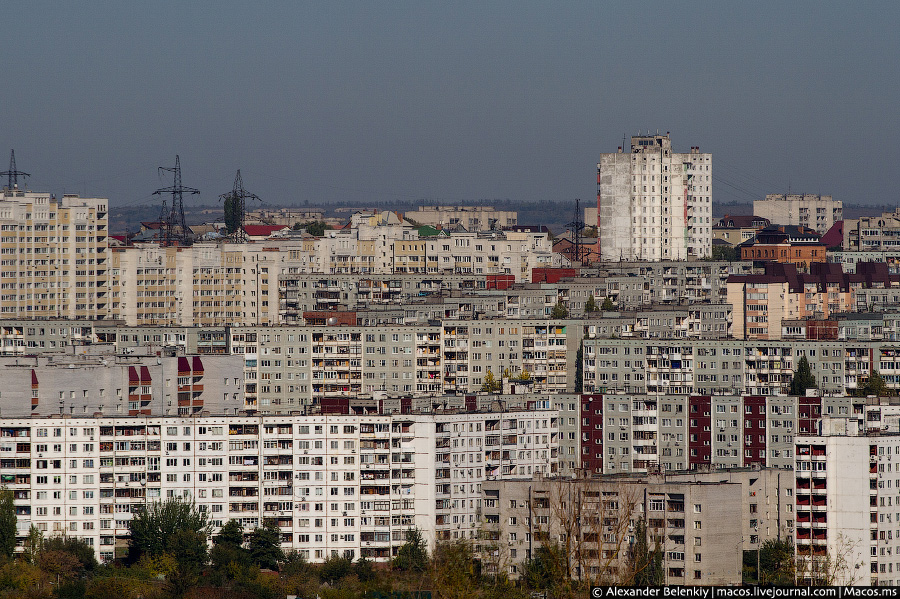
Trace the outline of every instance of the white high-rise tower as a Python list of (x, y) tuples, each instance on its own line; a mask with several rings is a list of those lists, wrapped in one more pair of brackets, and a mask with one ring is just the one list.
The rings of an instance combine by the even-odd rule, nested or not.
[(673, 153), (668, 134), (631, 137), (631, 153), (625, 153), (621, 147), (614, 153), (603, 154), (597, 166), (598, 178), (598, 234), (601, 258), (605, 260), (683, 260), (706, 257), (711, 254), (712, 198), (712, 155), (700, 152), (698, 147), (692, 147), (689, 153)]

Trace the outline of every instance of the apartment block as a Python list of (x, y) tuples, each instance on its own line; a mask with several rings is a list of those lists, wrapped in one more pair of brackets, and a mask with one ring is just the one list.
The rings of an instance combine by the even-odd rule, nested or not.
[[(749, 521), (749, 504), (744, 495), (756, 488), (770, 490), (758, 480), (768, 474), (743, 472), (725, 477), (702, 476), (674, 478), (658, 476), (636, 477), (606, 477), (591, 479), (534, 478), (527, 480), (488, 481), (484, 485), (484, 533), (487, 540), (482, 561), (489, 573), (504, 573), (515, 579), (521, 575), (522, 562), (535, 556), (537, 548), (546, 543), (557, 544), (569, 552), (573, 578), (590, 581), (591, 585), (628, 584), (627, 555), (633, 536), (633, 525), (639, 518), (645, 521), (651, 546), (658, 541), (663, 551), (664, 585), (732, 585), (741, 583), (741, 550), (745, 543), (741, 533)], [(754, 474), (757, 481), (749, 482)]]
[(48, 194), (5, 188), (0, 193), (0, 268), (0, 318), (103, 318), (108, 316), (109, 286), (107, 246), (108, 200), (67, 194), (59, 200)]
[(616, 153), (603, 154), (597, 166), (598, 202), (598, 240), (601, 258), (606, 261), (629, 260), (683, 260), (708, 257), (711, 253), (712, 227), (712, 156), (692, 147), (689, 153), (674, 153), (668, 134), (662, 135), (632, 136), (629, 154), (620, 147)]
[(843, 220), (842, 202), (833, 200), (832, 196), (812, 194), (767, 194), (764, 200), (754, 200), (753, 214), (768, 219), (772, 224), (804, 226), (814, 230), (820, 235), (824, 235), (837, 221)]
[(388, 561), (403, 544), (407, 529), (419, 527), (432, 547), (435, 539), (478, 538), (482, 505), (481, 485), (488, 479), (555, 473), (557, 461), (556, 413), (548, 410), (488, 413), (341, 416), (88, 418), (64, 417), (5, 419), (0, 428), (0, 479), (14, 492), (20, 535), (24, 539), (31, 525), (48, 534), (65, 534), (82, 539), (95, 548), (100, 558), (108, 561), (126, 548), (129, 521), (137, 508), (149, 502), (178, 497), (193, 500), (217, 529), (233, 517), (248, 530), (272, 521), (282, 529), (282, 548), (298, 550), (311, 561), (322, 561), (333, 555)]
[(61, 414), (84, 417), (94, 415), (191, 415), (203, 413), (234, 414), (245, 409), (243, 377), (239, 375), (244, 361), (240, 356), (222, 355), (217, 356), (133, 354), (117, 354), (108, 350), (74, 353), (48, 353), (26, 358), (0, 357), (4, 386), (0, 393), (0, 407), (3, 417), (56, 416)]
[(802, 319), (819, 315), (826, 318), (833, 314), (854, 311), (863, 305), (861, 301), (888, 305), (888, 297), (900, 295), (900, 277), (888, 273), (886, 265), (877, 263), (857, 263), (855, 274), (844, 273), (836, 264), (815, 263), (810, 265), (810, 274), (799, 273), (792, 264), (766, 264), (765, 274), (735, 275), (727, 279), (728, 301), (733, 307), (733, 320), (732, 333), (736, 338), (755, 339), (779, 339), (782, 333), (784, 320)]
[(466, 231), (483, 231), (496, 230), (517, 225), (517, 211), (498, 210), (490, 206), (420, 206), (416, 210), (403, 214), (407, 219), (411, 219), (421, 225), (451, 229), (461, 225)]
[(823, 422), (821, 436), (801, 436), (796, 439), (795, 492), (796, 532), (794, 541), (796, 555), (802, 560), (798, 575), (801, 583), (825, 576), (833, 576), (835, 585), (888, 586), (897, 585), (900, 554), (900, 535), (896, 515), (900, 492), (896, 482), (896, 475), (900, 438), (896, 433), (896, 419), (893, 430), (879, 434), (867, 433), (849, 421)]

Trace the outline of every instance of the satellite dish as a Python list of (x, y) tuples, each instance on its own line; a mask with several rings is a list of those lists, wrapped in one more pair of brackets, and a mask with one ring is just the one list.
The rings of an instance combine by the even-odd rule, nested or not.
[(337, 325), (338, 321), (339, 320), (335, 317), (329, 317), (326, 321), (327, 326), (332, 326)]

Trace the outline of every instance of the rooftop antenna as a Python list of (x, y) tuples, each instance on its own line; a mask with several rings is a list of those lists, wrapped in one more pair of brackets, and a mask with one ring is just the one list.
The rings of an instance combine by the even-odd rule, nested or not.
[[(225, 218), (227, 227), (230, 222), (236, 225), (233, 231), (230, 232), (236, 242), (244, 242), (248, 239), (245, 231), (244, 231), (246, 200), (251, 199), (262, 201), (258, 196), (245, 190), (243, 186), (240, 170), (238, 169), (236, 175), (233, 188), (231, 192), (219, 196), (224, 203)], [(228, 217), (231, 212), (231, 218)]]
[(176, 154), (176, 162), (174, 167), (158, 167), (158, 173), (167, 172), (173, 172), (174, 176), (173, 186), (157, 189), (152, 195), (171, 194), (172, 200), (171, 209), (167, 210), (166, 201), (163, 200), (161, 211), (160, 220), (163, 236), (160, 243), (164, 246), (176, 244), (185, 246), (189, 241), (189, 237), (185, 223), (183, 205), (183, 193), (200, 194), (198, 189), (183, 186), (181, 174), (180, 157)]
[(18, 186), (18, 177), (23, 176), (23, 185), (24, 183), (24, 177), (30, 176), (30, 174), (22, 171), (17, 171), (14, 150), (14, 149), (11, 150), (9, 171), (4, 172), (0, 172), (0, 176), (7, 176), (7, 189), (12, 190)]

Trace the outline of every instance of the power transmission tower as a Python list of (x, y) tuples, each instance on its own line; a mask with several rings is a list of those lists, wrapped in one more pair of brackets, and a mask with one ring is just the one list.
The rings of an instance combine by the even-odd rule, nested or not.
[(24, 183), (24, 177), (30, 176), (30, 174), (16, 169), (16, 166), (14, 150), (11, 150), (9, 171), (0, 172), (0, 176), (7, 176), (7, 184), (6, 189), (11, 191), (18, 186), (18, 177), (23, 176), (23, 185)]
[(171, 208), (167, 209), (166, 199), (163, 200), (160, 217), (162, 232), (161, 244), (167, 246), (175, 244), (180, 245), (187, 245), (190, 241), (184, 217), (183, 200), (183, 194), (200, 194), (198, 189), (182, 186), (180, 158), (177, 154), (174, 168), (164, 167), (159, 167), (157, 172), (174, 172), (173, 186), (156, 190), (153, 195), (171, 194), (172, 198)]
[(575, 213), (573, 221), (567, 224), (566, 227), (572, 234), (573, 250), (573, 262), (583, 262), (585, 252), (582, 241), (582, 232), (586, 225), (581, 218), (580, 211), (580, 199), (576, 199)]
[(261, 200), (258, 196), (245, 190), (243, 186), (240, 170), (238, 169), (236, 175), (232, 191), (228, 193), (220, 195), (220, 199), (225, 203), (227, 217), (227, 208), (230, 202), (232, 203), (231, 210), (237, 209), (238, 216), (236, 228), (231, 234), (236, 242), (243, 242), (247, 240), (247, 236), (244, 230), (246, 207), (246, 200)]

